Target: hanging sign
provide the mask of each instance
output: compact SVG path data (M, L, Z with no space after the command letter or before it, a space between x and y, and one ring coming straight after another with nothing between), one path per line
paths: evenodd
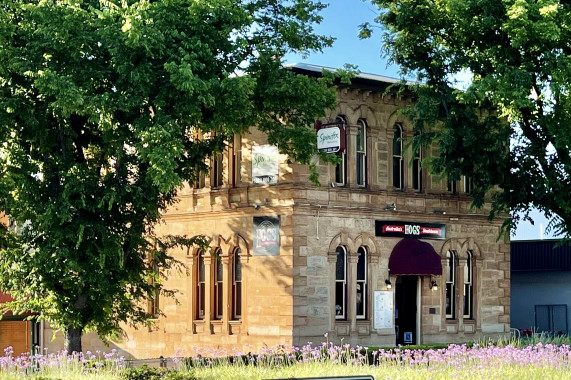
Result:
M275 255L279 255L280 243L280 216L275 217L265 216L263 217L253 217L253 255L267 256L268 255L274 256Z
M317 131L317 146L318 150L327 153L335 153L341 151L341 152L345 151L345 126L343 122L336 122L323 124L320 122L316 122L315 127Z
M328 153L334 153L339 151L341 146L341 129L338 127L333 127L329 128L325 128L321 129L317 132L317 144L318 150Z
M446 233L446 224L436 224L400 221L387 221L375 220L375 236L404 237L426 238L433 239L445 239Z

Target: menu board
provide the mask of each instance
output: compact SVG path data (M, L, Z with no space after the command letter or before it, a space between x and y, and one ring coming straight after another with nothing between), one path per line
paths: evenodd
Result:
M394 314L393 299L393 291L374 291L374 300L373 304L374 310L374 329L382 329L393 328L393 318Z

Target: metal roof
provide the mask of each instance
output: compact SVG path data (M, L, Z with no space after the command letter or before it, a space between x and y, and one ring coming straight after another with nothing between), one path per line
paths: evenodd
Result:
M538 240L536 241L513 241L510 243L511 263L511 271L571 271L571 243L557 245L561 240Z
M380 84L389 84L401 83L402 80L395 78L375 74L365 73L357 73L353 79L369 82L374 82ZM304 63L294 63L285 65L285 67L289 67L295 70L310 72L317 74L321 74L323 70L334 72L338 70L337 68L323 66ZM409 85L415 84L415 82L407 81L406 80L406 84Z

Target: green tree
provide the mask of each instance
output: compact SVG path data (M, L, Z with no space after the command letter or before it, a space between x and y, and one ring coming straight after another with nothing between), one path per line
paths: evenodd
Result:
M437 141L440 154L430 163L433 170L457 181L461 175L472 177L474 182L474 205L481 207L487 193L492 203L491 217L512 213L503 228L513 228L521 218L527 219L530 208L535 207L544 212L550 220L549 227L568 236L571 231L571 101L570 97L571 61L571 3L567 1L539 0L371 0L380 10L377 20L384 29L384 50L390 59L401 66L405 77L417 77L422 85L415 88L419 100L409 114L417 130L425 132L415 145ZM372 27L363 23L361 37L371 36ZM470 79L465 84L457 81L462 77Z
M9 215L16 228L11 232L1 229L4 248L0 252L0 279L2 288L18 300L11 308L38 312L56 328L64 332L67 351L81 351L81 334L94 330L103 338L119 331L121 322L136 324L150 321L141 301L152 298L157 289L170 296L175 291L164 289L154 271L157 265L164 276L169 270L184 269L168 253L169 247L198 243L195 239L155 236L153 227L160 221L162 212L176 201L176 191L185 181L193 182L206 167L206 157L223 149L229 137L255 126L269 135L269 141L298 162L307 164L316 151L313 121L335 103L335 94L325 81L296 75L281 65L281 59L288 51L307 53L331 44L331 39L314 34L312 25L320 20L319 12L324 6L311 0L140 0L49 0L43 1L14 0L1 2L0 12L0 211ZM207 137L201 141L193 137L199 131Z

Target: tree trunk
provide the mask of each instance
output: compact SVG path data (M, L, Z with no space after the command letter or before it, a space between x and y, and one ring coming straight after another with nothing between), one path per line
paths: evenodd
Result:
M64 332L64 340L65 338L64 346L64 350L66 350L68 354L75 352L82 352L82 344L81 340L82 334L82 328L73 328L69 327Z

